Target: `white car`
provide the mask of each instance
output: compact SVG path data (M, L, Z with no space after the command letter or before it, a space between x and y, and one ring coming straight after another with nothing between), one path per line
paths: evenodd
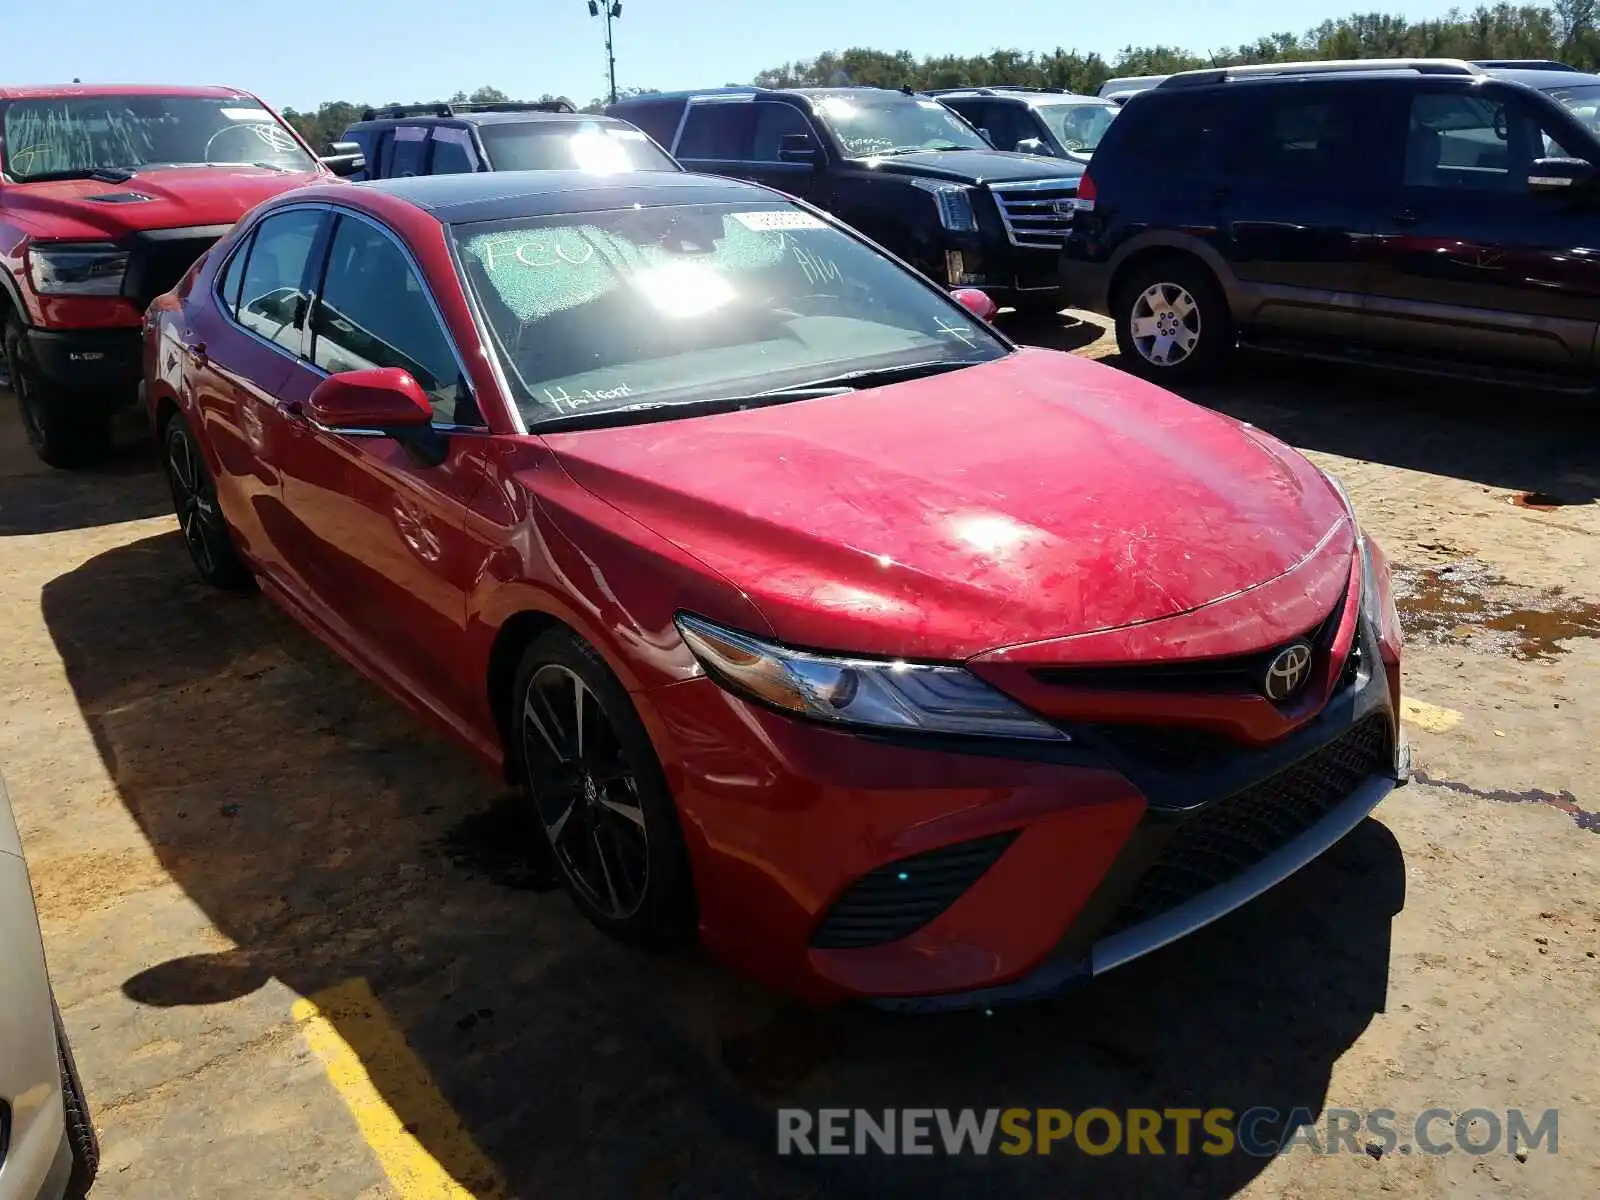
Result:
M50 986L32 891L6 786L0 778L0 1200L78 1200L89 1192L98 1166L99 1149L71 1051Z

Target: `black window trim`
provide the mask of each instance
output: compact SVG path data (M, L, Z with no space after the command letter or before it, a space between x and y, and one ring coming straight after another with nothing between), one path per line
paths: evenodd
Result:
M310 369L325 378L332 374L312 360L312 314L320 302L338 221L344 218L354 218L371 226L397 247L422 286L422 292L443 334L458 368L460 383L471 395L479 414L483 414L482 404L477 403L477 392L455 338L434 296L426 274L402 238L380 220L362 211L331 202L321 206L329 211L331 218L316 250L317 254L314 285L310 290L299 360ZM435 421L433 428L443 433L493 434L486 420L481 424L461 425Z

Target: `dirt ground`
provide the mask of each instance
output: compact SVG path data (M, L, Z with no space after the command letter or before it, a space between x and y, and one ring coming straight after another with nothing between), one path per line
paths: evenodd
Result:
M809 1015L704 963L646 958L595 934L516 849L528 830L506 791L259 598L224 598L194 580L150 453L138 450L87 476L48 472L28 454L7 397L0 422L0 596L11 632L0 644L0 761L22 826L55 982L102 1137L105 1200L430 1197L1130 1196L1596 1196L1600 1183L1600 417L1524 395L1245 360L1231 379L1192 397L1283 437L1338 474L1396 565L1409 641L1405 676L1418 776L1329 855L1231 918L1062 1000L987 1014L905 1020L847 1010ZM1559 1154L1388 1153L1191 1156L779 1160L773 1112L781 1107L1162 1107L1392 1110L1559 1109ZM1095 355L1111 350L1096 326L1031 326L1019 336ZM301 998L310 996L353 1055L326 1056Z

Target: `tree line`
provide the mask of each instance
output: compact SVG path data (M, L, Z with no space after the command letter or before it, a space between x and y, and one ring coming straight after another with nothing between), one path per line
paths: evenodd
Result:
M1324 22L1302 33L1273 32L1244 45L1201 51L1168 46L1128 47L1110 58L1074 50L996 50L987 54L916 57L909 52L854 48L787 63L760 72L752 82L767 87L862 84L919 89L1010 83L1092 94L1111 77L1162 74L1198 68L1279 61L1392 57L1515 58L1557 59L1589 71L1600 66L1600 0L1554 0L1549 4L1498 4L1451 12L1437 19L1413 22L1395 14L1360 13ZM309 113L285 108L284 115L319 150L358 118L368 105L330 100ZM469 95L458 91L451 101L492 102L510 99L499 89L483 86ZM582 111L599 112L605 100L596 98ZM625 94L641 94L658 89L633 86Z

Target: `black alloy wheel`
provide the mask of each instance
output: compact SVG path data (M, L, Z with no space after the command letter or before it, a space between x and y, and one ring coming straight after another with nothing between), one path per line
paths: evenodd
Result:
M569 895L591 921L607 932L655 948L673 948L692 930L693 894L676 811L646 732L625 691L593 649L563 629L541 636L526 654L518 676L512 725L524 783Z
M218 501L214 481L186 421L181 415L174 415L167 424L164 442L164 465L180 529L191 558L199 574L206 582L223 589L240 590L249 587L251 576L236 552Z

